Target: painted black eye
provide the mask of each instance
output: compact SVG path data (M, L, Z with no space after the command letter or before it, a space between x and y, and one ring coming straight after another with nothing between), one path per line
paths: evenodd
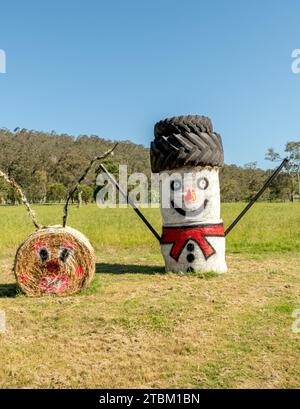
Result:
M175 180L171 181L171 182L170 186L172 191L177 191L181 189L182 188L182 184L180 180L176 179L178 180Z
M67 248L61 248L60 252L59 257L62 262L67 262L68 258L69 259L72 254L72 250Z
M50 256L49 251L48 252L47 248L43 247L38 250L38 252L39 256L42 262L45 262L49 260Z
M208 180L206 179L208 178L203 177L201 178L199 178L197 182L198 188L202 190L208 189L207 188L209 184Z

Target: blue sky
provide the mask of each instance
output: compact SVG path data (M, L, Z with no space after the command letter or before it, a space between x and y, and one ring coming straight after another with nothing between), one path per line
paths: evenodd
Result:
M208 115L212 119L215 130L223 136L226 163L244 164L253 160L263 167L273 166L264 161L264 153L270 145L281 152L287 140L300 140L299 102L300 98L300 75L291 73L292 51L300 46L300 2L296 0L277 1L273 0L254 1L216 0L208 1L184 0L143 0L21 1L13 1L1 3L0 28L0 48L7 53L7 74L0 74L0 126L12 129L20 127L74 134L95 134L110 139L126 139L149 146L155 122L165 117L192 113Z

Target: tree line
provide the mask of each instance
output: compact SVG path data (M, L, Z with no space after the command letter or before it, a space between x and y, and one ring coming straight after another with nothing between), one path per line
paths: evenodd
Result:
M21 185L30 203L42 203L61 202L65 200L67 193L78 179L91 159L112 147L115 141L109 141L95 135L82 135L75 137L65 134L49 133L17 128L13 132L3 127L0 131L0 168ZM220 173L221 191L222 201L227 202L248 201L261 187L272 171L259 169L255 162L247 164L243 167L232 165L225 165ZM295 200L300 186L299 176L300 142L293 142L287 145L287 153L292 163L271 185L264 194L262 200L275 201L284 201ZM115 151L114 156L105 161L108 168L117 178L118 174L118 164L127 164L129 174L135 172L144 172L149 178L151 173L149 155L149 149L128 141L121 141ZM74 199L87 203L94 201L96 186L97 166L91 173L90 173ZM0 179L0 204L14 204L19 202L15 192ZM267 153L267 158L273 161L281 159L279 155L271 149Z

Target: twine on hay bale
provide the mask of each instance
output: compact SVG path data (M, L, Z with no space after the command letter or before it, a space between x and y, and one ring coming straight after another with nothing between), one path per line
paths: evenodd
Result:
M91 281L95 272L95 257L93 248L87 238L80 232L70 227L54 226L41 229L31 234L19 248L16 254L14 266L15 277L22 291L28 296L40 296L48 294L54 294L60 296L73 294L78 292L85 288Z
M38 222L32 209L20 186L4 172L0 171L0 176L15 189L26 208L36 229L17 250L14 263L14 271L16 280L23 293L31 297L47 295L51 295L64 296L73 294L78 292L85 288L91 281L95 273L95 256L93 248L88 239L80 232L66 225L68 214L68 206L72 196L78 188L80 184L85 178L95 162L110 155L118 144L101 156L95 157L90 163L74 187L70 191L67 197L63 215L63 226L59 225L42 227Z

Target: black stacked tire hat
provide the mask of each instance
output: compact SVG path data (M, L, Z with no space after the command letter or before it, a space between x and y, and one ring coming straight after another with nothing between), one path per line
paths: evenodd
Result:
M156 124L154 130L155 138L151 145L150 153L152 172L157 173L187 166L213 166L222 167L224 163L224 155L222 141L220 135L213 131L212 121L207 117L198 115L188 115L169 118L161 121Z

